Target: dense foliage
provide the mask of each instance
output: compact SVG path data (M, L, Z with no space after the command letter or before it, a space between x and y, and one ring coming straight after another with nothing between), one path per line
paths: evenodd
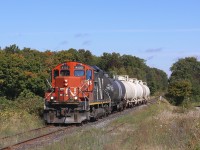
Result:
M137 78L147 82L150 87L151 93L153 94L160 91L166 90L167 86L167 77L166 73L161 70L155 68L151 68L146 65L144 60L134 56L128 55L122 55L122 56L118 53L103 53L102 56L98 57L94 55L88 50L81 49L77 50L75 49L63 50L55 52L48 50L43 52L36 50L28 48L19 49L19 47L15 45L10 46L0 50L0 97L4 97L8 99L15 100L20 96L28 93L32 93L39 96L43 97L44 92L48 85L45 80L49 78L49 71L58 64L65 61L79 61L86 64L99 66L103 70L107 72L111 75L122 74L127 74L131 77Z
M200 101L200 61L196 60L198 59L194 57L187 57L183 59L179 59L176 63L174 63L171 68L172 73L171 76L169 80L169 88L168 92L172 102L176 104L177 105L184 103L182 102L190 101L188 102Z

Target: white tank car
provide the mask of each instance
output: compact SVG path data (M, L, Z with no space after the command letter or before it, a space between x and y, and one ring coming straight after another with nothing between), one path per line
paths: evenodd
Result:
M129 78L128 81L128 82L131 86L133 95L132 96L132 100L130 101L135 102L137 99L137 90L136 85L133 81L133 78Z
M139 84L142 86L143 90L143 98L146 100L148 100L150 95L150 91L149 87L148 87L146 82L139 81Z
M139 80L139 83L143 90L143 95L142 96L145 100L146 94L147 96L147 91L145 86L143 84L142 80Z
M137 102L141 102L143 99L143 89L141 85L139 84L139 80L135 80L134 83L136 84L137 94Z
M125 86L125 90L126 90L124 99L128 101L129 102L135 99L136 99L136 88L134 84L129 81L128 75L120 75L122 76L117 76L116 79L121 81L124 85Z
M136 104L139 104L145 102L149 99L150 93L150 91L146 83L147 82L142 82L142 80L138 80L135 78L129 78L129 76L127 75L119 75L115 77L115 79L120 80L125 87L125 94L124 99L127 100L127 104L128 106L132 106Z

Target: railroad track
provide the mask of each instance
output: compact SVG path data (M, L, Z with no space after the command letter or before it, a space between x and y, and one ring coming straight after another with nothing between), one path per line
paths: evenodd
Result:
M154 97L156 98L153 98L147 101L147 105L149 105L157 103L159 99L159 97Z
M25 149L31 147L31 145L35 145L35 143L39 142L39 143L46 140L47 139L51 139L51 137L56 136L65 132L65 131L69 131L67 130L77 127L73 125L65 127L57 127L57 130L54 131L49 133L43 134L39 136L37 136L33 138L31 138L27 140L22 141L12 145L10 145L0 149L1 150L5 150L20 149ZM38 130L41 130L45 128L45 127L43 128L38 128ZM3 139L8 138L10 137L6 137ZM37 130L36 128L34 131ZM33 131L32 129L31 132ZM19 133L22 134L24 133Z
M11 138L12 138L23 135L27 133L36 132L38 132L42 130L46 130L45 129L53 127L54 126L45 126L43 127L42 127L30 130L24 132L18 133L17 134L4 137L0 138L0 141L5 140Z
M63 136L66 134L70 133L71 129L74 129L78 127L74 125L70 125L70 126L57 127L53 126L47 126L31 130L13 135L1 138L0 137L0 141L7 140L11 138L23 136L21 135L26 134L30 134L35 132L39 132L44 130L51 129L52 131L35 137L24 140L18 141L20 142L15 143L0 149L1 150L5 150L18 149L16 150L22 149L26 149L39 145L45 145L41 143L47 143L47 141L52 142L52 140L55 140L55 137ZM123 115L127 114L131 111L133 111L139 107L135 107L132 109L126 109L125 111L119 112L112 114L107 117L103 118L96 122L92 122L88 124L89 126L92 125L101 123L102 121L109 120L109 118L113 118L114 119ZM151 105L156 103L158 100L158 98L153 98L147 102L147 105ZM108 133L122 126L123 126L123 124L119 124L121 125L114 127L115 128L109 130ZM86 126L88 125L85 125L82 127Z

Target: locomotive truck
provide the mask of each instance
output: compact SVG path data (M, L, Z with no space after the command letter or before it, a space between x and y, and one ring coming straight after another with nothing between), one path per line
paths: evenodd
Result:
M132 107L136 105L146 103L150 95L150 91L146 83L141 81L134 78L130 78L126 75L116 76L114 78L110 78L106 73L96 66L91 66L78 62L65 62L58 65L52 69L51 74L51 79L50 83L51 87L45 94L44 113L44 118L46 123L61 124L82 123L89 120L96 120L100 117L109 115L113 111L120 111L128 107Z

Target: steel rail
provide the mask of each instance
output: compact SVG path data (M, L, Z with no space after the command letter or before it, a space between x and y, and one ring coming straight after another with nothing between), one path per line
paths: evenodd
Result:
M1 149L0 150L10 150L16 148L25 144L28 145L26 144L31 144L31 142L33 142L43 138L51 136L62 131L63 131L73 128L71 127L76 127L72 125L72 126L65 127L61 129L48 133L43 135L32 138L18 143L5 147Z
M21 135L31 132L41 130L47 128L54 127L52 126L43 126L45 127L41 127L39 128L33 129L23 132L12 135L0 138L0 140L4 140L10 138L11 138Z

